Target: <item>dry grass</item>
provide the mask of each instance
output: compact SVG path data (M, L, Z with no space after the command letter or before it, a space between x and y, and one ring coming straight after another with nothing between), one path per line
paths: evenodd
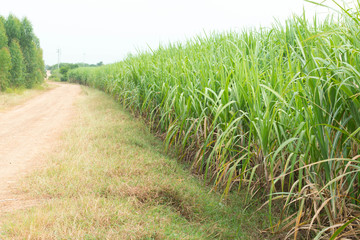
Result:
M43 205L3 215L1 239L256 239L263 238L258 229L264 228L267 217L264 212L255 212L256 206L244 206L237 197L230 195L227 201L221 201L220 194L214 192L182 165L164 153L161 141L153 136L145 125L124 112L110 97L96 90L84 88L84 93L77 105L78 113L72 127L66 131L58 148L49 158L47 168L36 172L24 181L22 189L30 198L43 199Z
M0 92L0 112L11 108L17 105L19 105L36 96L42 93L55 87L57 86L46 82L41 85L39 85L31 89L8 89L4 92Z

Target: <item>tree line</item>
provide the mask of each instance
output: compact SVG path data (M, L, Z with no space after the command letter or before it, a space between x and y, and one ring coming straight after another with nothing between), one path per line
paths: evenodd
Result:
M32 25L30 21L26 17L21 20L11 14L6 18L0 15L0 90L3 90L7 88L14 88L23 87L30 88L35 85L42 82L45 76L45 67L43 59L43 53L38 39L34 33Z
M80 63L60 63L59 65L57 64L50 66L51 65L46 65L45 68L46 70L50 70L51 72L50 80L57 81L68 81L68 71L81 67L95 67L102 66L103 64L103 62L101 61L96 64Z
M80 67L95 67L104 65L105 64L101 61L96 64L80 63L62 63L51 65L46 65L45 68L47 70L54 70L62 68L67 68L72 69Z

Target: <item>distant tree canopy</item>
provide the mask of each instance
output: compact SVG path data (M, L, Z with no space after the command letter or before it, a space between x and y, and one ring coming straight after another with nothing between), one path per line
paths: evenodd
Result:
M44 65L42 49L40 47L39 40L34 34L31 22L27 18L23 18L21 21L11 13L6 19L0 15L0 90L4 90L8 87L25 87L30 88L34 85L42 82L45 76L45 65Z
M96 64L80 63L60 63L58 67L58 64L50 65L46 65L46 70L54 70L59 68L59 69L63 67L70 67L68 68L72 69L80 67L95 67L104 65L102 61L101 61Z
M60 63L59 65L57 64L50 66L48 65L44 68L47 70L51 70L52 74L50 78L51 79L57 81L68 81L68 76L67 74L69 70L81 67L93 67L102 66L103 64L103 62L101 61L96 64L78 63Z

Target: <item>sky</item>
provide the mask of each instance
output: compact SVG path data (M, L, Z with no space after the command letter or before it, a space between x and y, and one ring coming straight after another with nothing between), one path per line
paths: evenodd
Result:
M126 57L129 53L133 54L149 48L156 49L160 44L165 45L171 42L184 42L185 40L204 33L230 31L240 31L245 28L260 27L270 27L276 19L282 22L293 14L301 14L304 8L310 19L315 12L325 15L327 10L301 0L183 0L179 1L167 0L30 0L6 0L1 3L0 15L6 17L11 13L20 18L27 17L30 21L43 49L45 64L52 65L58 62L57 49L61 49L60 62L84 62L94 64L101 61L106 64L120 61Z

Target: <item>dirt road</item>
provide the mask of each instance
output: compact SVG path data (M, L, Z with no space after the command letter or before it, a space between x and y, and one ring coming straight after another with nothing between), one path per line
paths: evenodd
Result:
M0 112L0 212L9 210L9 208L18 208L21 201L14 193L13 189L16 185L19 178L41 164L41 156L52 148L57 141L61 132L69 122L74 113L74 101L81 91L80 87L76 85L62 84L58 84L59 86L32 99L22 105L5 112Z

